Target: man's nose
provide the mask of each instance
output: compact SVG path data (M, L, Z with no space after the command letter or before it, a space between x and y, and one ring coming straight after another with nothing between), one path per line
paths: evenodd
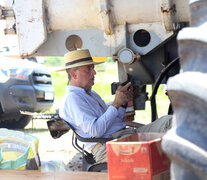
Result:
M96 74L96 70L94 69L92 69L92 74L95 75Z

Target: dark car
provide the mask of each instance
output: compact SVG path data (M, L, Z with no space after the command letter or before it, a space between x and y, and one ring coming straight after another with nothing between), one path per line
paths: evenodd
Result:
M48 68L41 64L40 64L26 60L11 58L2 56L0 59L0 127L19 129L17 128L23 128L31 121L31 116L21 114L20 111L39 112L44 112L50 109L53 104L54 100L54 89L52 85L51 74Z

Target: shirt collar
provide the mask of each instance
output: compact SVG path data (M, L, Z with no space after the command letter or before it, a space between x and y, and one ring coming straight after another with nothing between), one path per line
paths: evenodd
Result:
M71 85L68 86L68 91L72 91L71 92L73 91L78 92L82 92L86 93L84 89L80 87ZM91 93L91 88L89 91L90 95Z

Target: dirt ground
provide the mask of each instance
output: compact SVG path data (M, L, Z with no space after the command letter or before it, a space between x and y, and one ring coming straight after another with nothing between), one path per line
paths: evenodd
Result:
M57 139L52 138L52 137L49 132L47 127L46 120L33 120L33 122L30 122L24 130L22 130L24 133L32 135L39 139L39 146L38 150L40 158L42 165L47 165L43 167L47 168L51 169L50 166L56 164L57 170L78 171L81 171L82 158L80 153L72 146L72 131L70 131L59 138Z

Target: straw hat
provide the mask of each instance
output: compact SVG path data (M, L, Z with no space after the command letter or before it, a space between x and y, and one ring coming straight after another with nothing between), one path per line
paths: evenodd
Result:
M64 55L65 65L66 66L55 71L63 71L67 69L81 66L93 64L95 65L105 62L103 61L97 61L99 62L94 61L90 54L89 50L87 49L83 49L85 50L77 50L69 52Z

